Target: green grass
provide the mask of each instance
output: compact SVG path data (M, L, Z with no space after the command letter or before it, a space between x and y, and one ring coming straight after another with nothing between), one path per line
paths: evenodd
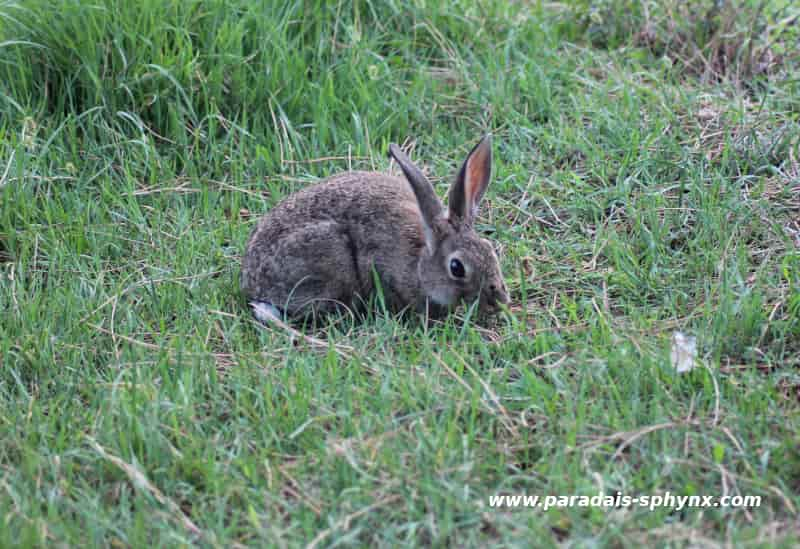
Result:
M697 15L626 1L555 3L320 2L1 0L0 5L0 546L294 545L528 545L628 546L721 544L787 547L800 542L800 87L796 6L768 1L755 26L746 26L756 2L722 3L727 15ZM256 327L238 290L239 257L255 220L284 196L326 175L348 168L388 169L387 143L409 141L442 195L464 153L489 129L495 133L495 175L478 228L496 240L514 303L510 313L482 327L465 310L433 325L376 311L360 323L343 317L309 333L330 343L314 348L278 329ZM585 495L630 494L760 495L762 506L750 509L492 509L490 494ZM705 366L679 377L670 366L670 337L676 329L695 335ZM700 64L691 52L725 63Z

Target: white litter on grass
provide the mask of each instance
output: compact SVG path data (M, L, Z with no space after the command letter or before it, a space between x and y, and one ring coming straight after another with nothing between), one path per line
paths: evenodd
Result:
M696 337L687 335L681 332L677 331L672 334L671 359L672 366L680 373L688 372L696 367L697 350Z

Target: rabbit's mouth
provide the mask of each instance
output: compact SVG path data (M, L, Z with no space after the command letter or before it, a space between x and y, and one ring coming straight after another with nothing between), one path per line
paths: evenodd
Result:
M480 303L480 307L485 311L492 313L498 312L504 305L508 305L511 301L504 284L501 282L491 284L481 292Z
M426 302L424 311L427 316L434 319L440 319L446 317L449 312L451 308L449 306L441 305L437 304L430 300L427 300Z

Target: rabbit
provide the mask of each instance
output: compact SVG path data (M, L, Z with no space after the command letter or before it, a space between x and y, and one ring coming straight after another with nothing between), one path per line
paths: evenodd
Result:
M410 308L434 318L440 318L461 301L472 302L478 298L481 312L493 313L510 301L496 255L490 242L478 236L473 227L481 200L489 184L492 166L492 147L489 133L472 149L457 174L449 191L448 208L444 208L429 181L396 144L389 144L389 156L398 163L406 180L385 173L358 171L341 173L288 196L261 219L250 235L241 267L241 287L258 321L265 322L285 316L291 318L357 307L380 291L388 308L396 312Z

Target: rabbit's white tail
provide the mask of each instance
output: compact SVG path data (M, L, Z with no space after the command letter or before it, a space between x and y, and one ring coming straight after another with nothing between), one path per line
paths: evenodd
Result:
M250 301L250 305L253 311L254 317L260 322L264 324L272 323L276 321L280 322L282 316L278 308L270 303L261 301Z

